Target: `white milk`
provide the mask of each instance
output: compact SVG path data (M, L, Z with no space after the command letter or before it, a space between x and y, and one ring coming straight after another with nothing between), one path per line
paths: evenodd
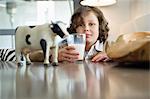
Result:
M69 46L74 46L76 51L79 52L79 56L78 60L83 60L84 58L85 45L86 44L69 44Z

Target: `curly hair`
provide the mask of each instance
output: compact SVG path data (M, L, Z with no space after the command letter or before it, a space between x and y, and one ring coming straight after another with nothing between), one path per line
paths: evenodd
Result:
M98 40L100 40L100 44L102 42L104 43L106 40L108 36L109 26L108 28L108 23L105 18L102 12L103 11L99 11L101 10L95 7L87 6L81 6L81 7L77 9L74 13L71 18L71 23L69 28L67 29L70 34L73 33L77 32L76 31L76 28L81 24L83 23L83 17L89 13L92 12L97 16L99 23L99 35Z

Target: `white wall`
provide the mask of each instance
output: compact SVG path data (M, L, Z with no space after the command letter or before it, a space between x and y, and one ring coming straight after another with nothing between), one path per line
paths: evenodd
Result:
M14 48L14 47L15 41L14 43L15 39L14 36L10 35L1 35L0 38L0 49L3 48ZM12 41L13 41L13 42L12 43Z
M147 17L143 22L142 20L141 26L142 24L143 28L134 27L134 24L133 24L137 18L146 14L150 13L150 1L148 0L117 0L117 3L114 5L106 7L99 7L104 13L105 16L109 23L110 31L109 33L110 37L109 35L109 40L115 40L118 36L118 35L126 33L130 33L140 31L150 31L150 18Z

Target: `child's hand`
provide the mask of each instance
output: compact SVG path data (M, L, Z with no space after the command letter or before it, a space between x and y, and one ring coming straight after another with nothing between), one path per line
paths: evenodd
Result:
M59 49L58 56L58 61L64 61L73 62L77 60L79 56L79 53L74 50L76 49L72 46L66 46L64 47Z
M100 52L94 56L91 61L94 62L105 61L109 61L110 60L106 53L104 52Z

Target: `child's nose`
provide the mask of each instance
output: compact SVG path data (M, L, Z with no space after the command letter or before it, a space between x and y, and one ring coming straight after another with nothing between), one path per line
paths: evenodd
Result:
M89 31L89 26L87 25L85 25L85 31Z

